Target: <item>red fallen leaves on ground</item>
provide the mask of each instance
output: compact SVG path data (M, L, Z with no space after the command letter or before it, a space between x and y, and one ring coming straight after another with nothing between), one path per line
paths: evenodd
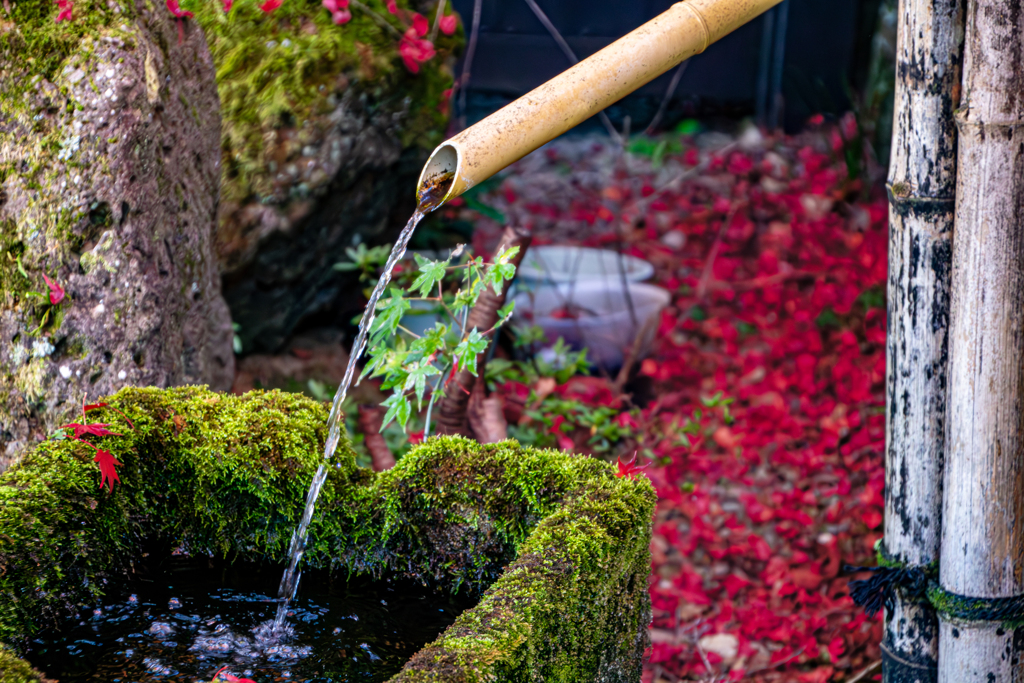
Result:
M555 242L623 249L656 265L655 283L673 292L673 302L661 315L655 352L640 363L640 374L651 386L652 399L641 412L636 443L622 444L626 453L638 447L657 462L646 471L659 495L652 545L652 645L644 679L646 683L705 680L817 683L846 681L880 659L881 618L870 619L847 597L847 578L839 574L842 564L873 564L873 544L882 536L887 210L883 194L874 188L866 201L859 181L848 180L842 145L851 135L824 126L798 138L777 139L723 153L701 151L685 139L680 153L666 154L659 164L634 154L625 164L608 144L590 139L563 140L520 162L500 186L476 198L505 214L507 222L533 226L536 244ZM688 447L679 437L681 421L718 392L732 399L730 423L720 411L704 409ZM571 394L589 405L621 405L609 378L587 378L588 392ZM501 227L473 212L478 226L474 249L486 254ZM508 384L506 407L525 403L524 388ZM704 161L704 171L674 184L672 178Z

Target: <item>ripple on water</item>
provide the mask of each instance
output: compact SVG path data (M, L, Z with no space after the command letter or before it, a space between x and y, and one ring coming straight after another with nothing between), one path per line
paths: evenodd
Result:
M383 681L398 671L414 652L439 634L471 601L438 596L405 583L356 579L349 582L313 573L292 604L282 629L274 633L274 618L277 601L269 597L281 569L221 566L213 572L204 558L201 572L181 558L175 558L175 565L145 582L131 582L120 594L109 593L109 601L89 607L83 616L68 621L59 637L35 640L27 658L50 677L65 683L79 683L117 680L121 683L210 681L218 669L262 683L273 681L347 680Z

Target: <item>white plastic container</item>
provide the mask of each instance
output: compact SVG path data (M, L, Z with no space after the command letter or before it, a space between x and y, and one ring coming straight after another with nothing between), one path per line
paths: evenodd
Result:
M644 260L609 250L572 246L547 245L530 247L517 271L517 287L519 291L534 289L539 285L578 282L600 281L610 285L621 285L623 271L628 282L641 282L651 278L654 273L654 267Z
M670 293L662 288L636 282L626 283L636 318L634 325L624 287L621 283L609 284L601 280L591 280L559 285L543 285L531 291L520 291L515 297L514 323L522 326L537 325L543 330L548 340L552 344L560 337L576 349L587 348L589 361L607 369L613 369L621 366L638 334L643 333L639 346L640 358L649 351L657 329L658 316L671 299Z

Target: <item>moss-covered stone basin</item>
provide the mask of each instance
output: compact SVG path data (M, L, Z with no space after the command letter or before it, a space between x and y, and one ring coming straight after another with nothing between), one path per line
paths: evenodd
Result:
M646 479L618 479L609 465L593 459L522 447L511 441L485 447L463 438L435 438L411 451L393 470L376 474L357 467L347 441L341 444L312 523L306 563L336 571L412 577L446 591L469 590L482 594L476 607L464 612L439 638L419 651L391 681L639 681L650 608L647 586L650 530L655 494ZM135 429L110 408L89 413L90 420L104 422L121 435L91 439L120 460L120 485L100 491L91 447L68 440L43 442L0 477L0 683L42 680L18 655L28 640L103 593L104 584L127 574L144 552L209 552L237 560L282 560L324 443L327 408L295 394L263 391L232 397L189 386L177 389L126 389L105 400L131 418Z

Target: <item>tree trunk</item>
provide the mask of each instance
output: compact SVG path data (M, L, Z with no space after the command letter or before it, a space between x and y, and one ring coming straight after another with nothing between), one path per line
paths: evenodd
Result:
M471 398L470 390L476 386L476 377L466 368L457 373L455 379L449 384L440 406L437 428L438 434L458 434L470 436L471 432L467 417L467 409ZM468 316L467 329L477 328L480 332L492 328L498 320L498 311L504 304L510 283L507 282L500 295L496 295L492 289L488 288L482 293ZM495 258L511 247L517 246L521 249L511 262L518 268L532 239L532 235L523 228L507 227L495 253ZM478 359L477 368L480 375L484 373L484 364ZM485 356L486 352L479 356Z
M364 444L371 457L373 471L380 471L389 469L397 463L381 432L383 424L383 412L379 407L370 405L359 405L357 415L358 423L364 437Z
M954 116L960 83L963 25L962 0L905 0L901 3L897 44L896 111L889 178L890 212L887 360L887 415L885 552L893 561L909 565L930 565L939 557L946 394L949 296L956 173L956 131ZM938 623L933 609L928 604L898 594L892 611L887 610L883 640L883 680L889 683L934 682L938 655Z
M481 370L478 376L467 407L467 418L471 432L477 441L482 444L498 443L508 438L508 424L505 418L502 399L496 395L486 396L486 384Z
M956 595L985 598L1011 597L1024 593L1024 383L1024 143L1024 11L1021 0L969 0L963 75L963 106L957 112L959 156L953 258L949 377L950 385L940 573L940 587ZM939 680L948 683L1007 683L1024 680L1024 631L996 621L965 621L941 613Z

